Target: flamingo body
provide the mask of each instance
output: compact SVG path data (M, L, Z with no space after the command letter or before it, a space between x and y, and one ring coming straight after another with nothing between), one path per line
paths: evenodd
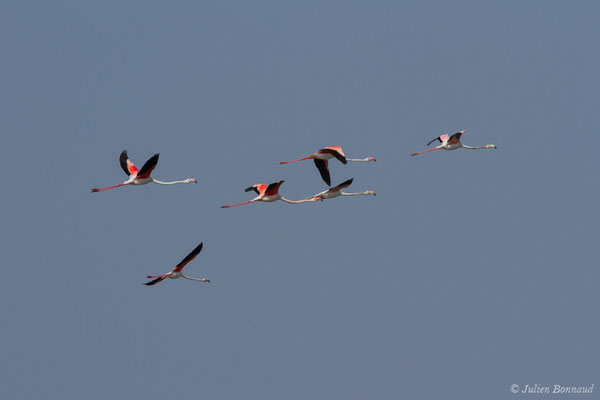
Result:
M122 186L132 185L136 186L148 184L150 182L163 185L169 185L181 183L197 183L196 179L191 178L181 181L164 182L156 180L151 177L151 173L156 167L159 157L159 153L155 154L138 170L128 156L126 150L123 150L120 156L119 161L122 169L130 178L123 183L107 187L99 188L92 188L90 192L98 192L115 188Z
M268 185L264 184L255 184L245 189L246 192L255 191L258 195L254 199L241 203L230 205L224 205L220 208L228 208L260 201L265 202L274 202L280 200L292 204L297 204L307 202L322 201L322 198L315 196L306 199L298 200L289 200L281 196L278 191L281 185L286 181L281 180Z
M325 183L329 186L331 185L330 172L329 173L328 159L336 158L343 164L347 164L348 161L359 162L365 162L376 161L376 159L372 157L368 157L363 159L352 159L346 158L345 154L340 146L329 146L318 150L318 151L308 156L296 160L281 162L279 164L286 164L309 159L313 159L315 165L319 171L320 174Z
M376 195L374 191L368 191L357 193L350 193L342 192L342 189L349 187L352 183L354 178L352 178L334 187L322 192L315 195L315 197L320 197L323 199L330 199L342 196L367 195Z
M171 271L167 273L160 275L148 275L147 278L152 279L153 277L153 280L144 284L144 285L149 286L154 285L162 281L167 278L172 279L185 278L185 279L198 281L211 283L208 278L193 278L183 275L182 269L198 255L202 249L203 245L202 242L193 250Z
M465 130L461 130L451 136L444 134L438 137L431 140L427 145L428 146L437 140L441 143L441 144L433 148L420 152L412 153L411 156L423 154L432 151L440 149L450 151L455 150L460 148L469 149L496 149L497 147L492 144L488 144L484 146L477 147L473 147L462 144L460 140L461 136L467 131Z

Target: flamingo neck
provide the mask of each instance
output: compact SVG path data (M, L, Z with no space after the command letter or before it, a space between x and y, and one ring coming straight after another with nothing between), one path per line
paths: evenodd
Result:
M343 196L347 196L364 195L368 195L372 194L372 192L366 191L365 192L355 193L349 193L341 192L341 195Z
M184 180L180 181L163 182L152 178L151 182L162 185L166 185L181 184L187 184L191 182L189 179Z
M314 197L304 199L300 200L291 200L281 197L279 199L287 203L293 204L297 204L307 202L314 202L319 200L318 198Z
M354 159L346 158L347 161L358 162L367 162L374 161L374 159L370 157L362 159Z
M211 282L206 278L194 278L186 276L182 274L181 273L181 277L186 279L191 280L205 282Z
M485 149L492 148L488 145L484 146L472 147L467 145L463 145L460 147L467 149Z

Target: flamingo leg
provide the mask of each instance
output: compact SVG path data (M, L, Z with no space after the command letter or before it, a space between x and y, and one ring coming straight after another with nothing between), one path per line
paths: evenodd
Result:
M300 161L314 158L314 156L309 156L296 160L290 161L280 162L280 164L286 164Z
M432 151L437 150L442 148L438 146L439 147L437 147L420 152L412 153L411 156L414 156L426 153Z
M122 186L129 185L132 183L123 183L121 184L115 185L107 187L101 188L93 188L92 187L91 192L98 192L111 189Z
M220 207L222 208L229 208L237 206L251 203L256 201L258 200L254 199L252 200L236 204L230 205L224 205Z

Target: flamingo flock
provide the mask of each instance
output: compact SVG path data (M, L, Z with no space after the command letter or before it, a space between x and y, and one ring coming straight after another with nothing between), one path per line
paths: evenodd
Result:
M297 204L313 202L317 202L342 196L376 195L374 191L370 190L354 193L342 192L354 182L353 177L335 186L311 196L300 200L288 200L279 193L280 186L286 181L282 180L268 184L255 184L245 189L246 192L255 192L256 196L250 200L235 204L221 206L221 208L230 208L256 202L271 202L280 201L291 204ZM129 185L137 186L152 183L163 185L198 183L195 178L189 178L179 181L162 182L155 179L151 175L158 163L159 153L155 154L138 170L128 156L127 151L123 150L119 158L120 166L129 178L122 183L112 186L90 189L94 193ZM331 179L328 160L335 158L343 164L349 162L376 162L375 157L368 157L361 159L347 158L344 152L340 146L328 146L320 149L316 152L300 159L280 162L280 164L287 164L312 159L319 172L322 179L327 185L331 187ZM199 254L203 247L203 242L193 249L186 257L169 272L159 275L148 275L147 279L153 279L143 285L152 286L168 278L173 279L182 278L195 281L210 283L209 278L194 278L187 276L182 273L183 268ZM455 150L459 148L470 149L496 149L496 145L490 144L478 147L473 147L462 144L460 138L467 130L463 130L451 135L443 134L430 141L427 145L431 145L434 141L439 141L439 145L424 151L412 153L411 157L436 150Z

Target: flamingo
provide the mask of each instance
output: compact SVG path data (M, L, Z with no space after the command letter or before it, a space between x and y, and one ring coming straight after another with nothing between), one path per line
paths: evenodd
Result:
M472 149L496 149L497 147L492 144L488 144L484 146L477 147L473 147L464 145L460 142L460 138L462 134L466 132L466 130L462 130L450 136L448 134L444 134L430 141L427 145L428 146L432 143L437 140L441 143L440 145L430 149L420 152L412 153L411 156L413 156L421 154L440 149L447 150L455 150L459 148Z
M155 154L144 164L139 171L128 157L126 150L123 150L119 159L121 167L126 174L129 175L129 179L123 183L103 188L92 188L90 192L97 192L115 188L117 187L129 185L143 185L151 182L162 185L169 185L181 183L197 183L196 179L191 178L181 181L164 182L156 180L150 176L151 173L155 168L158 162L159 154Z
M330 199L342 196L368 195L376 195L374 191L366 191L358 193L345 193L340 190L349 187L352 183L354 178L352 178L334 187L322 192L314 196L319 197L323 199Z
M193 278L186 276L182 274L181 270L199 254L203 246L202 242L193 250L171 271L165 274L152 276L152 275L147 276L147 278L156 278L151 281L143 284L149 286L154 285L162 281L167 278L172 279L176 279L181 277L186 279L191 280L210 283L210 280L207 278Z
M363 159L354 159L346 158L345 154L340 146L328 146L320 149L315 153L297 160L282 162L279 164L286 164L313 158L315 164L319 171L322 178L329 187L331 183L328 165L328 160L334 157L344 164L347 164L347 161L358 162L365 162L376 161L376 159L372 157L368 157Z
M288 200L281 196L278 192L280 186L286 181L281 180L280 181L272 183L267 186L266 184L255 184L245 189L246 192L254 191L259 195L252 200L232 205L224 205L220 208L228 208L259 201L268 202L273 202L279 200L292 204L297 204L307 202L322 201L322 197L315 196L306 199L298 200Z

